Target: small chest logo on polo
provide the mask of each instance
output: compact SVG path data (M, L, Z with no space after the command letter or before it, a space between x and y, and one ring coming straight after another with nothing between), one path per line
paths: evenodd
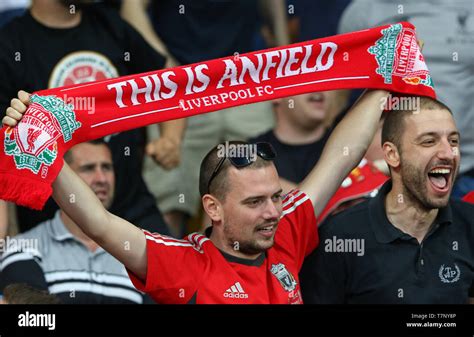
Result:
M274 265L272 265L271 270L272 274L277 278L284 289L288 292L292 291L296 288L297 284L296 280L293 276L287 269L285 265L281 263Z
M374 55L378 65L376 72L384 78L384 83L388 84L392 83L393 76L401 77L405 83L413 85L424 85L433 88L433 82L430 75L422 54L421 53L417 43L415 30L409 28L405 28L400 24L395 24L381 31L383 36L374 43L376 44L367 49L370 54Z
M15 166L19 169L28 169L37 175L41 168L41 176L45 178L48 170L47 167L53 164L57 157L57 139L62 135L65 143L72 139L72 135L82 124L75 120L75 115L71 105L66 105L61 99L54 96L44 96L32 95L28 112L23 118L16 128L7 128L5 132L4 147L5 154L14 157Z
M454 267L445 265L444 264L440 266L439 273L438 272L440 279L443 283L452 283L457 282L460 278L461 272L457 264L454 264Z
M49 88L72 85L113 78L118 76L118 72L109 59L103 55L99 53L91 51L82 51L69 54L59 61L52 72L50 77L49 84Z

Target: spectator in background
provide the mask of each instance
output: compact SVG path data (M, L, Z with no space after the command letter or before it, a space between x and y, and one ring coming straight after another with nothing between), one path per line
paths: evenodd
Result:
M332 126L335 119L346 107L346 98L341 94L342 90L311 93L283 98L274 101L274 107L276 124L274 128L251 139L250 142L270 142L278 155L274 162L280 177L283 193L287 193L296 187L307 175L318 161L327 140L332 130Z
M0 291L10 284L19 283L26 283L35 288L48 291L56 295L65 303L115 304L120 303L143 303L143 297L134 287L128 277L124 266L117 260L84 234L80 228L63 211L58 210L53 219L40 224L33 229L12 238L11 244L7 246L1 260L0 285ZM70 166L94 192L97 197L106 209L110 208L114 196L115 178L111 152L107 144L102 139L83 143L74 146L66 154L64 159ZM80 204L82 200L71 200ZM124 250L128 244L124 241Z
M4 111L19 89L23 88L31 92L42 89L86 82L159 69L165 65L165 59L150 46L132 27L122 20L116 11L85 0L66 1L56 0L33 0L30 10L20 17L14 19L0 31L0 72L8 81L0 81L0 110ZM144 128L107 136L114 159L116 178L116 197L110 211L125 218L139 226L154 231L169 232L141 175L143 149L145 145ZM184 121L172 121L159 124L162 130L160 142L168 144L167 148L161 147L160 156L166 164L179 162L180 152L179 143L184 127ZM57 207L51 198L44 211L38 212L19 207L18 212L20 230L24 231L45 220L53 217ZM94 102L85 98L92 114L94 110Z
M153 1L147 9L146 1L123 0L122 16L138 29L147 39L168 57L183 65L236 54L242 54L254 50L255 36L259 30L259 13L268 18L274 33L276 45L285 45L289 42L286 30L286 14L283 0L256 1L252 0L175 0ZM166 172L154 165L152 161L147 159L145 166L145 178L158 201L159 206L168 222L172 224L177 236L184 233L184 224L189 216L197 215L200 205L198 186L199 163L211 147L223 141L233 139L245 140L273 127L273 117L270 103L264 102L250 105L236 107L213 113L188 118L188 123L183 145L183 159L178 169ZM156 127L152 127L148 129L151 140L156 137ZM148 145L149 154L154 155L154 143Z
M44 304L48 305L53 304L61 304L61 302L57 296L50 294L44 290L39 290L32 287L26 284L11 284L4 288L3 297L4 298L0 299L0 304Z
M416 26L418 37L426 43L423 54L431 74L439 100L450 106L462 137L461 149L462 161L460 169L460 175L453 189L453 197L460 198L474 188L474 105L471 100L474 95L474 3L470 0L448 1L422 0L418 1L402 0L377 0L373 1L359 0L354 0L345 11L340 23L339 31L343 33L401 21L408 21Z

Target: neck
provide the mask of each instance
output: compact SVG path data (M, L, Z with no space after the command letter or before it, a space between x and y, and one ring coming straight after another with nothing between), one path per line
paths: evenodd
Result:
M238 249L237 243L236 242L236 246L229 246L229 245L228 241L215 230L213 230L209 238L218 249L228 254L239 258L251 260L254 260L259 257L262 253L252 254L246 254L242 252Z
M72 28L80 24L82 14L80 10L66 7L58 1L34 1L31 7L30 12L33 18L45 26L52 28L56 28L63 29Z
M278 122L274 130L275 135L281 142L292 145L300 145L309 144L317 141L321 139L324 134L326 129L323 123L319 123L315 128L307 129L301 128L286 122Z
M83 232L73 221L67 214L62 211L60 211L60 217L67 230L78 240L82 243L91 251L95 251L98 247L98 245Z
M392 189L386 196L385 201L385 206L387 217L392 224L404 232L416 238L421 243L437 216L439 209L427 209L399 184L393 184Z

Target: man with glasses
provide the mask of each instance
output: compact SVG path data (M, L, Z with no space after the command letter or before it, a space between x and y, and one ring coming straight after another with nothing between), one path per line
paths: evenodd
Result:
M290 303L302 303L298 274L304 258L318 245L317 218L349 172L360 162L376 131L382 110L380 102L387 98L388 92L380 90L370 90L364 94L333 131L318 162L299 187L282 198L282 190L277 172L272 161L276 155L270 145L265 143L251 144L235 142L229 143L229 151L221 151L222 144L217 145L206 155L201 164L199 185L203 207L213 223L204 235L194 233L181 240L141 230L130 223L108 212L87 185L65 164L53 186L53 197L60 206L88 236L124 264L135 287L147 293L158 303L221 303L225 304ZM10 126L14 126L26 110L28 95L21 91L18 99L14 99L3 122ZM232 151L231 145L237 145L249 151ZM68 197L73 193L76 197L76 203L70 203Z

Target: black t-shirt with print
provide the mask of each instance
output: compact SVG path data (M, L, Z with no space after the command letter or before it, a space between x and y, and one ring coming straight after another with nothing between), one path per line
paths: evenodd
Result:
M60 29L47 27L36 21L29 12L13 20L0 30L0 72L2 76L0 83L0 111L4 112L9 105L12 98L17 96L17 91L21 89L31 92L47 88L69 85L159 69L164 66L165 59L147 44L140 34L122 19L115 10L98 5L92 5L83 10L80 24L72 28ZM146 187L141 174L143 149L145 138L143 130L137 129L115 135L109 138L112 151L116 176L116 196L110 211L140 226L154 231L167 232L164 222L155 205L154 199ZM56 206L50 199L44 212L34 212L28 209L19 208L19 221L21 232L44 220L53 217Z

